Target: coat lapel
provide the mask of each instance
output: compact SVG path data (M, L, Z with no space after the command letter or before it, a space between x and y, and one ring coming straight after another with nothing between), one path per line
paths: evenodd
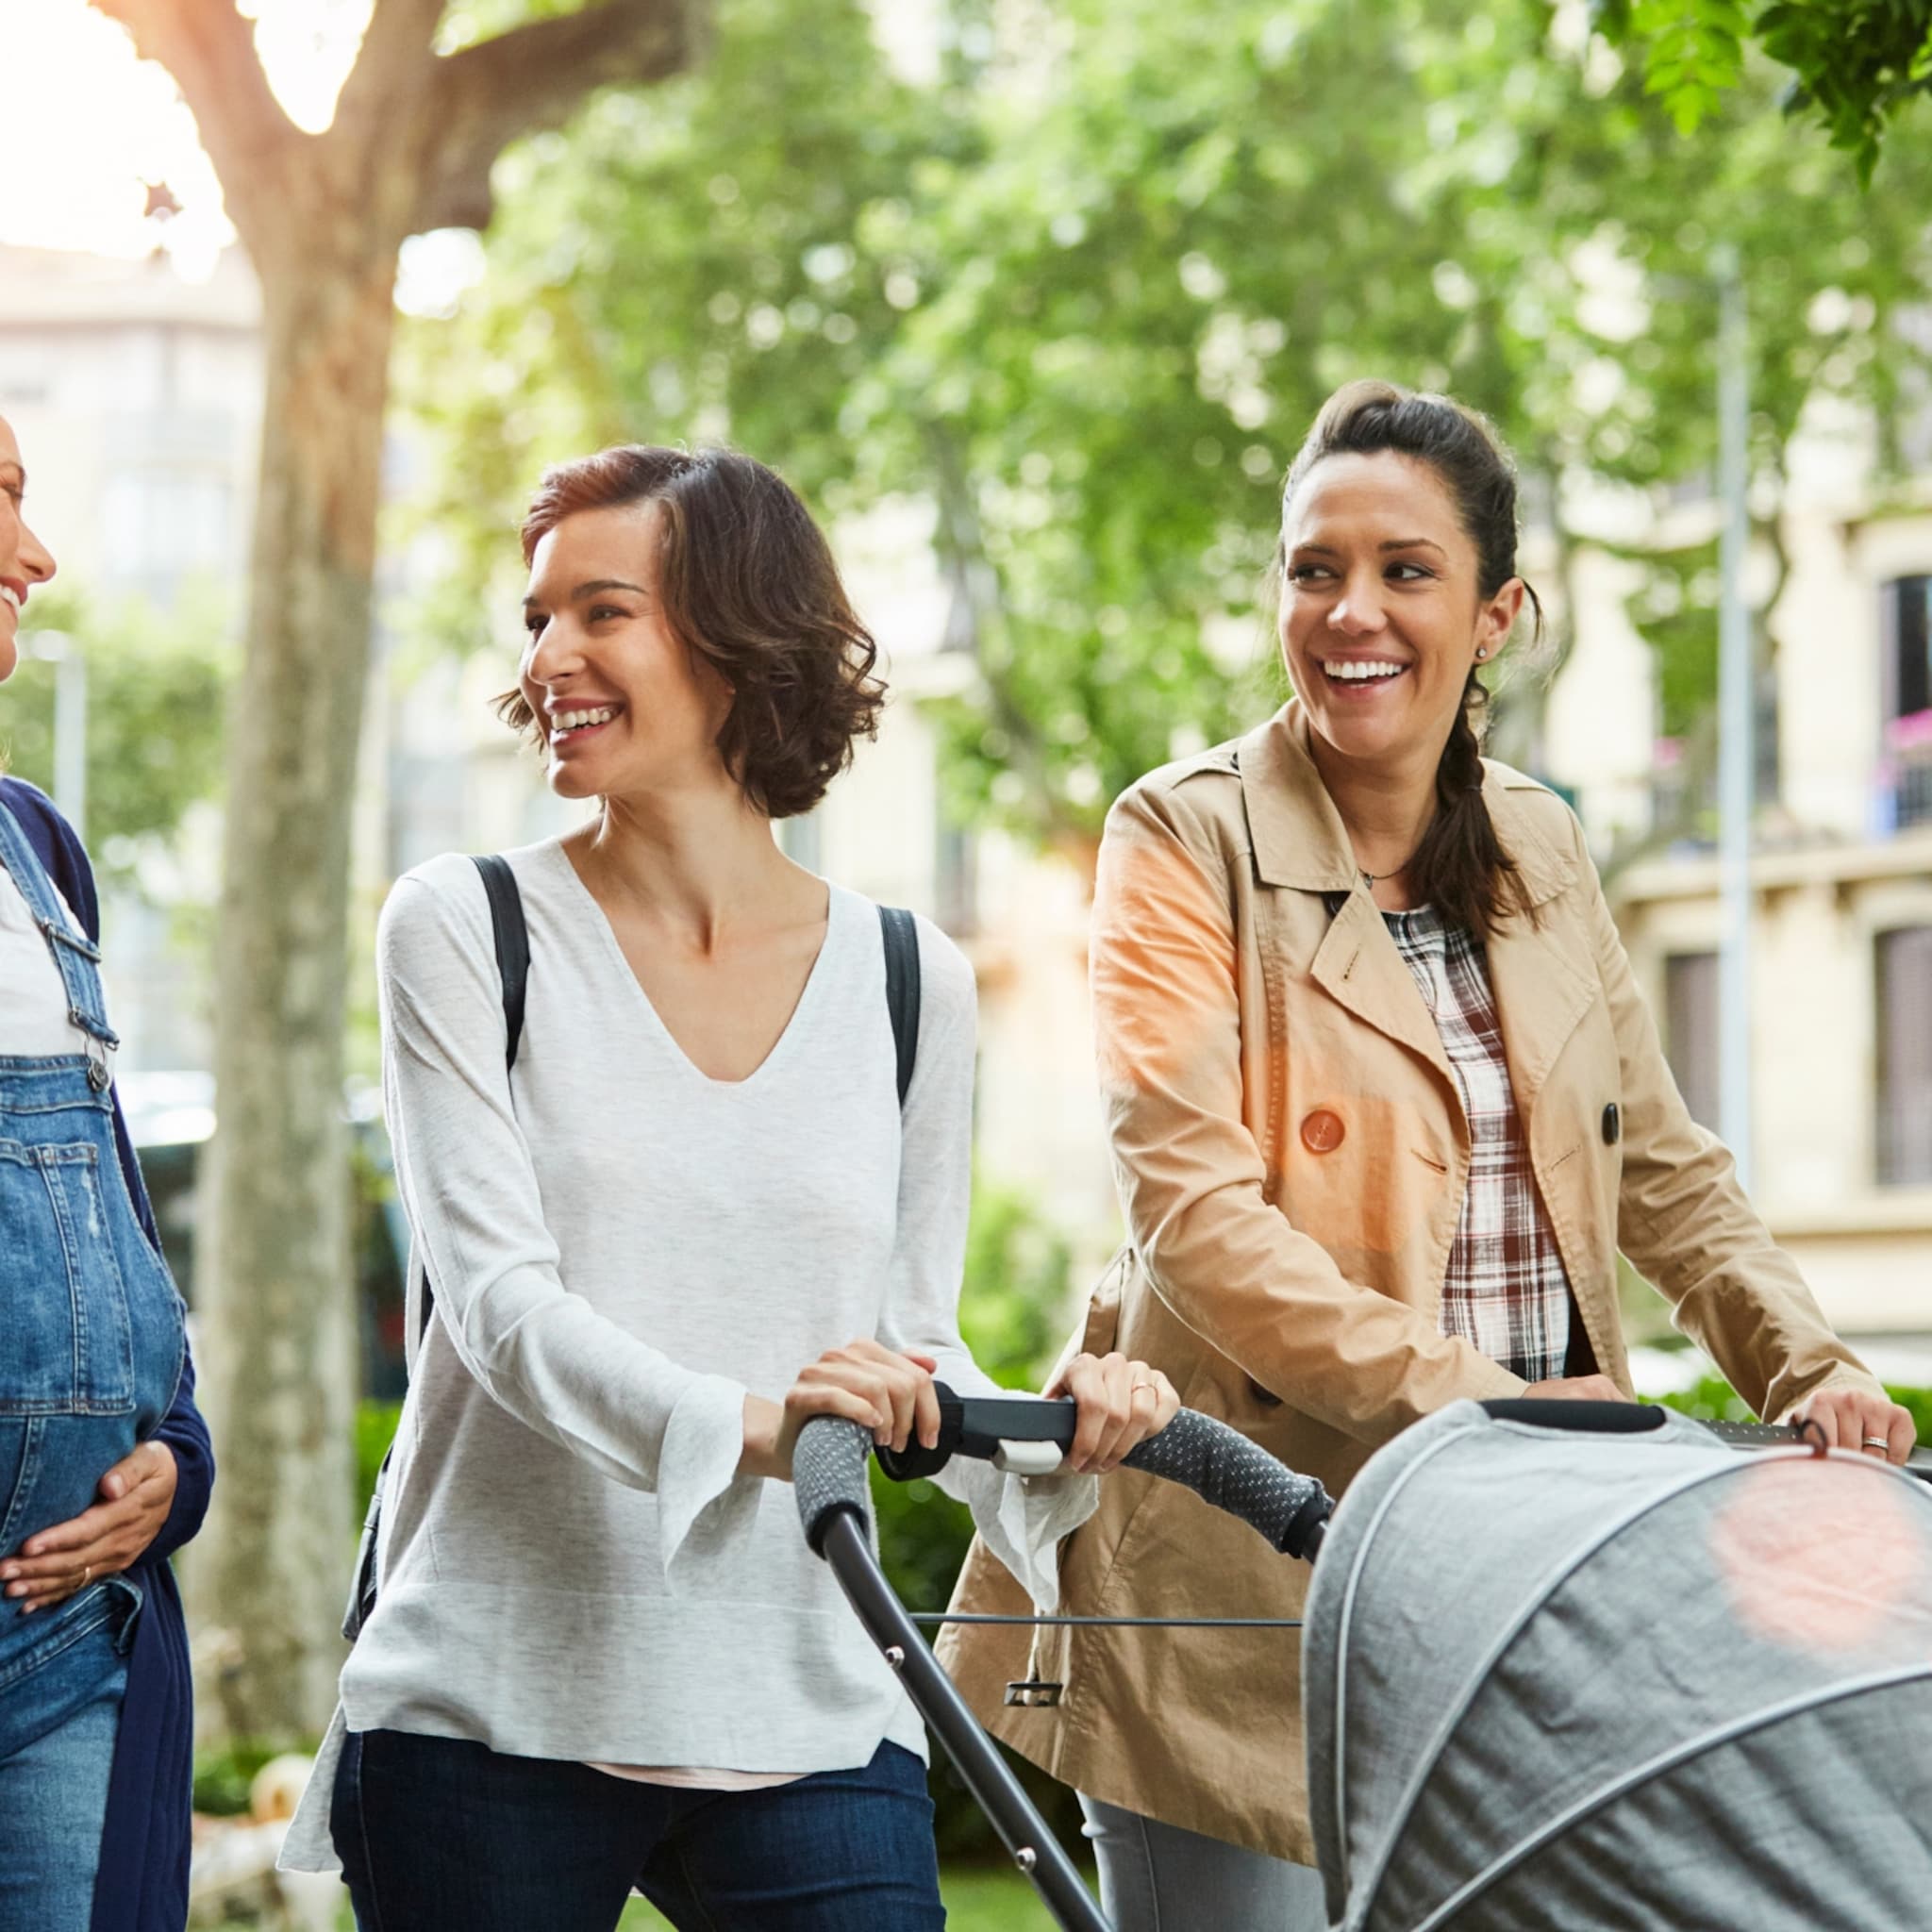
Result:
M1310 976L1355 1016L1417 1054L1457 1091L1435 1024L1370 895L1361 889L1344 829L1307 747L1307 721L1293 700L1239 742L1238 760L1257 878L1265 885L1344 897L1310 964ZM1516 912L1487 941L1488 963L1517 1105L1527 1124L1536 1096L1563 1047L1596 996L1596 979L1547 918L1537 924ZM1577 860L1550 843L1513 795L1527 783L1505 767L1490 766L1484 789L1499 838L1519 867L1533 905L1541 908L1573 883Z
M1410 974L1369 894L1357 885L1334 917L1310 966L1310 976L1351 1013L1413 1051L1435 1069L1455 1091L1454 1078L1435 1024Z
M1357 871L1345 830L1307 748L1307 721L1297 703L1292 702L1241 741L1237 757L1257 874L1262 884L1343 898L1310 964L1310 976L1351 1013L1420 1056L1454 1088L1453 1077L1433 1020Z

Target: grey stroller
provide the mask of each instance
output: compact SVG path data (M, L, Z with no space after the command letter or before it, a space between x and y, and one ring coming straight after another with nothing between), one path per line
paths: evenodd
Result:
M1306 1607L1304 1687L1312 1817L1331 1922L1352 1932L1507 1932L1596 1926L1651 1932L1739 1927L1891 1932L1932 1926L1932 1494L1923 1483L1861 1455L1814 1453L1782 1431L1741 1431L1747 1443L1783 1440L1774 1454L1726 1456L1704 1425L1663 1410L1605 1404L1463 1404L1416 1424L1371 1460L1333 1519Z
M1187 1410L1127 1459L1245 1519L1284 1554L1317 1562L1303 1637L1309 1790L1331 1923L1345 1932L1670 1932L1735 1927L1891 1932L1932 1926L1932 1493L1868 1457L1815 1454L1786 1430L1733 1425L1727 1446L1775 1452L1734 1457L1710 1427L1655 1408L1593 1403L1459 1403L1413 1427L1370 1460L1341 1507L1227 1426ZM884 1580L866 1533L868 1434L824 1420L803 1430L793 1466L803 1524L1010 1852L1066 1929L1108 1932L1090 1892ZM956 1452L1037 1467L1027 1446L1072 1441L1073 1406L1024 1398L960 1400L942 1389L941 1447L881 1462L901 1480L930 1473Z

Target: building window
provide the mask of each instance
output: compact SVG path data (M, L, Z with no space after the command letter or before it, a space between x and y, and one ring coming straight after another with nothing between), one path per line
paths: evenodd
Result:
M977 862L976 842L973 832L941 820L935 831L935 914L940 926L951 935L961 938L971 936L977 928Z
M1932 925L1898 929L1878 935L1876 945L1877 1008L1877 1178L1882 1185L1932 1184Z
M1719 955L1713 951L1667 955L1665 961L1665 1053L1680 1092L1693 1120L1716 1132L1719 1125L1719 1056L1718 1017Z
M1932 574L1896 579L1886 586L1882 685L1884 723L1880 767L1881 815L1896 829L1932 822Z
M1721 835L1720 792L1721 767L1714 755L1696 766L1685 758L1687 737L1659 736L1654 742L1650 781L1650 822L1653 832L1667 832L1672 845L1715 846ZM1752 819L1780 799L1782 787L1781 703L1775 665L1761 665L1755 675L1752 733Z

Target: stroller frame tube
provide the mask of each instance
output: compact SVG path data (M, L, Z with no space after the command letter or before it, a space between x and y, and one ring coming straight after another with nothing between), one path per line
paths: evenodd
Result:
M1111 1932L1084 1882L992 1741L983 1730L884 1578L858 1516L841 1508L823 1529L823 1554L869 1635L908 1685L908 1694L935 1733L1019 1868L1027 1874L1065 1932Z

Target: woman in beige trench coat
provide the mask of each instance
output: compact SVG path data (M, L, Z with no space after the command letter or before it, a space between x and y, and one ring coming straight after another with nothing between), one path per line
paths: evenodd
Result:
M1615 1289L1620 1251L1674 1303L1674 1315L1761 1416L1811 1415L1832 1440L1904 1460L1911 1422L1830 1331L1808 1291L1738 1188L1729 1153L1689 1117L1670 1074L1573 813L1550 791L1477 752L1478 667L1507 640L1527 591L1516 574L1514 477L1485 425L1449 401L1357 383L1330 399L1291 472L1283 502L1281 641L1296 701L1243 738L1147 775L1115 804L1101 850L1091 951L1099 1073L1129 1239L1095 1291L1069 1356L1121 1351L1164 1368L1186 1404L1225 1420L1338 1494L1378 1444L1451 1400L1523 1394L1615 1398L1631 1392ZM973 1704L998 1736L1080 1792L1100 1856L1104 1900L1122 1930L1322 1926L1307 1818L1295 1634L1275 1630L1053 1627L954 1626L941 1651ZM1307 1573L1182 1490L1124 1471L1108 1478L1099 1512L1061 1547L1062 1611L1103 1616L1297 1618ZM955 1598L960 1608L1024 1611L1007 1572L975 1548ZM1008 1683L1047 1687L1008 1707Z

